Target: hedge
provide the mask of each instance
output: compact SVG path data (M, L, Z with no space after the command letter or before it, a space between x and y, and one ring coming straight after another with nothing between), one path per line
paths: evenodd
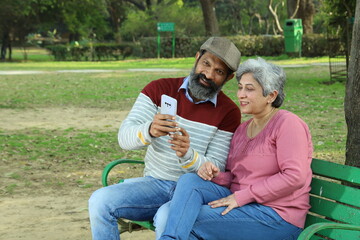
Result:
M56 61L93 61L114 60L125 59L126 57L134 55L137 56L141 55L139 48L136 44L130 43L117 44L109 43L95 43L97 44L74 45L76 44L70 45L51 45L45 46L51 53Z
M251 36L232 36L228 37L240 50L243 56L276 56L285 54L285 41L282 35L275 36L271 35L257 35ZM311 34L309 35L304 35L302 39L302 56L306 57L325 56L329 55L328 48L327 39L324 35L318 34ZM175 41L176 45L175 50L175 57L193 57L201 45L207 38L205 37L200 37L196 38L176 38ZM157 57L157 38L151 37L140 39L140 44L142 48L142 54L140 57L146 58L153 57L151 58ZM166 58L170 58L171 54L172 38L161 38L160 50L160 56Z
M54 45L46 46L51 52L55 59L61 61L67 60L80 61L91 61L114 60L124 59L129 56L140 58L157 58L157 37L141 38L137 44L131 43L114 44L106 43L102 43L82 45ZM276 36L270 35L261 35L257 36L234 36L228 37L240 50L243 56L277 56L285 54L284 44L284 37L280 35ZM304 57L329 56L329 41L324 35L319 34L308 34L303 36L302 41L302 51L301 55ZM193 57L196 53L201 45L208 37L197 37L187 38L177 37L175 40L175 57ZM172 58L172 38L161 38L160 49L160 57L165 58ZM336 51L331 47L330 53L343 55L341 51L345 49L344 44L336 44Z

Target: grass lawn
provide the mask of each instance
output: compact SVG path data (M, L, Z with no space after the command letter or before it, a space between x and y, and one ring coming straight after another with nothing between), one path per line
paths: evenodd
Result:
M187 75L193 63L194 58L166 59L133 60L113 62L35 62L0 63L0 70L41 70L46 71L64 69L100 69L123 70L119 71L100 73L65 73L51 72L44 74L14 75L0 75L0 109L30 109L63 107L86 108L98 108L112 110L129 111L140 90L150 81L163 77L174 77ZM343 105L344 101L345 87L343 83L337 83L329 85L323 83L329 80L329 70L327 66L310 66L304 67L290 67L284 68L287 74L286 97L283 108L298 114L309 126L312 133L315 152L315 157L342 163L345 158L346 128ZM93 163L104 164L117 157L142 158L145 150L131 151L123 151L119 149L116 140L116 132L112 131L104 132L98 132L90 130L76 130L72 129L64 130L27 129L14 131L0 130L0 158L9 161L22 161L26 160L37 161L54 161L64 164ZM309 64L317 61L324 62L326 59L292 59L283 60L271 59L281 64ZM233 80L224 87L224 91L236 102L237 81ZM172 72L150 71L124 71L129 68L174 68L179 70Z
M121 150L117 142L117 131L120 121L129 111L140 91L149 81L163 77L175 77L187 75L193 64L194 58L174 59L137 59L114 62L54 62L42 52L32 50L26 63L21 61L21 53L13 63L0 62L0 183L1 211L3 216L2 235L6 239L46 239L60 236L55 239L91 239L88 218L87 201L92 192L101 187L101 171L110 161L119 158L143 159L146 149L130 151ZM312 133L315 152L313 156L343 164L345 157L346 127L343 107L345 88L344 83L322 84L329 80L329 70L327 66L310 65L316 62L328 62L327 58L309 59L289 59L285 57L267 58L281 65L293 65L285 68L287 75L286 98L282 108L296 113L308 123ZM127 178L140 176L143 170L143 165L122 164L111 171L110 182L114 183L119 178ZM236 102L237 81L233 80L224 86L224 91ZM41 74L2 75L4 70L30 70L45 71ZM57 70L106 69L112 71L104 72L61 72ZM152 71L128 71L128 69L140 69L152 68ZM168 72L161 71L157 68L174 69ZM122 239L133 239L135 232L129 238L123 235ZM295 64L306 64L306 67L295 67ZM23 230L13 232L13 228ZM12 125L21 127L12 129ZM46 116L52 116L51 121ZM243 120L249 118L243 115ZM155 237L143 237L149 239Z

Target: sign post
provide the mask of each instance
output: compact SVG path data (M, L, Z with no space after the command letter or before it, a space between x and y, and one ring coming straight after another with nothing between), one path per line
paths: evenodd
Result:
M157 43L158 46L157 51L157 57L160 58L160 32L172 32L172 56L174 59L175 55L175 23L171 22L161 22L157 23L157 32L158 30Z

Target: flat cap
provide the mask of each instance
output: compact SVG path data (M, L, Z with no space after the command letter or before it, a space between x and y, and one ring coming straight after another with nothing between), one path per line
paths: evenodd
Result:
M222 60L232 71L236 71L238 67L240 62L241 54L237 47L229 40L225 38L219 37L210 37L207 41L201 45L200 50L204 50L208 51L216 56Z

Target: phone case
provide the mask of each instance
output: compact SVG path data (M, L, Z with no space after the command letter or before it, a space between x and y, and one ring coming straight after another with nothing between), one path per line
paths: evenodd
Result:
M161 97L161 114L167 114L175 116L177 112L177 100L167 95L163 94Z

